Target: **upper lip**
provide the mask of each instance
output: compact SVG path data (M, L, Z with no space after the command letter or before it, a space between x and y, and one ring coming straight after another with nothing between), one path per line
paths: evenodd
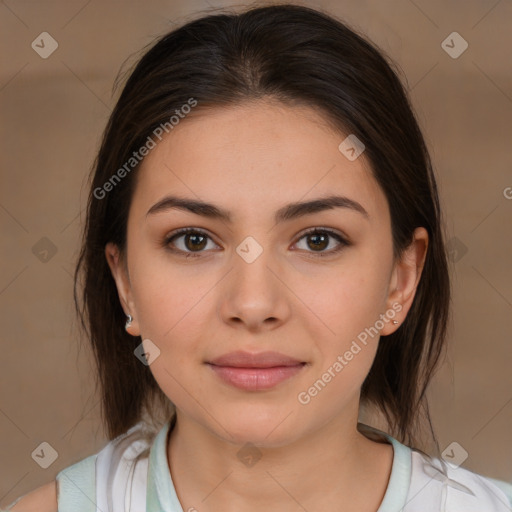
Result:
M252 353L241 351L230 352L208 362L211 364L218 366L223 366L247 368L268 368L282 366L295 366L304 362L277 352L271 351L256 353Z

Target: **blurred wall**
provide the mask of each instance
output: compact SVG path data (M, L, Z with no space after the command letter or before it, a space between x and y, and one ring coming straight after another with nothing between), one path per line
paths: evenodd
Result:
M107 440L100 422L98 397L94 392L93 366L88 350L80 350L72 302L72 272L78 249L86 196L85 182L113 103L112 85L122 63L171 27L197 17L201 10L232 5L226 1L109 1L89 0L44 2L7 0L0 4L1 71L0 75L1 143L0 221L1 233L0 302L2 345L0 380L0 506L53 479L59 470L101 449ZM406 76L413 104L431 152L438 179L449 234L454 292L454 312L449 354L430 391L432 413L442 449L455 440L469 453L463 467L502 479L512 481L512 378L510 371L512 348L512 227L512 72L510 56L512 45L512 5L511 1L456 0L324 1L302 3L326 9L366 34L399 64ZM45 441L57 452L57 459L45 470L30 455Z

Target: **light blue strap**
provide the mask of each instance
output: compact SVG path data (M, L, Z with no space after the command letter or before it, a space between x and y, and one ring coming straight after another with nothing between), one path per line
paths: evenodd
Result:
M393 447L394 455L391 474L388 484L387 491L381 504L377 512L396 512L400 511L405 507L411 479L412 469L412 452L409 446L404 445L387 433L383 433Z
M366 424L358 422L358 430L364 435L370 439L376 441L383 438L392 445L393 451L393 459L390 477L386 491L382 502L377 512L399 512L403 510L406 504L411 482L412 470L412 449L401 443L389 434L381 430Z
M167 460L167 437L172 421L165 424L157 435L151 448L149 457L148 474L147 491L146 512L183 512L182 508L175 491Z
M97 508L96 503L96 481L95 470L96 454L88 457L64 469L58 473L56 477L58 488L58 512L96 512Z

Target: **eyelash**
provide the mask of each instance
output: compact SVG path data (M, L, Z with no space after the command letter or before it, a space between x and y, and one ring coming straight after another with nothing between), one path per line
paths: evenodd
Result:
M186 258L195 257L200 257L203 251L189 252L174 248L170 245L172 241L181 236L192 233L204 236L211 240L211 237L203 230L196 228L182 228L165 237L163 244L167 249L173 253ZM345 247L351 245L346 239L337 233L329 229L316 227L308 230L300 236L296 243L310 235L321 234L325 234L340 242L337 248L326 251L317 252L313 251L307 251L318 257L326 257L336 254Z

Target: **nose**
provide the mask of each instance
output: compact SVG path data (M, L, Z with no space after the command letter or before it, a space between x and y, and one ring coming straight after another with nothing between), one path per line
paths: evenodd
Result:
M284 273L276 258L272 256L272 251L264 249L255 257L254 246L241 244L233 258L233 268L226 277L220 295L219 314L222 320L234 327L254 332L274 329L286 322L290 315L290 293L285 283ZM246 249L250 249L244 253L242 249ZM251 257L246 257L248 253Z

